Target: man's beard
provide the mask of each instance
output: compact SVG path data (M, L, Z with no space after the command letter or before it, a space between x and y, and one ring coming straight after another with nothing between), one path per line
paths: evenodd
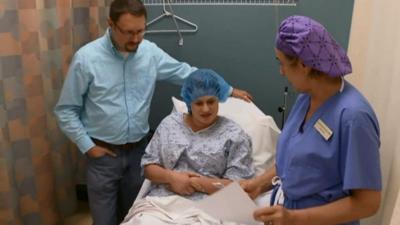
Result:
M136 44L132 44L126 43L124 46L124 51L129 52L136 52L138 48L140 43Z

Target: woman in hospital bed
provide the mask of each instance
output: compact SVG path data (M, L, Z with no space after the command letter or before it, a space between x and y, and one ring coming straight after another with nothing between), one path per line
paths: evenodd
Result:
M189 75L182 88L181 95L188 108L189 114L173 112L161 122L147 148L141 162L145 177L151 181L150 189L145 198L135 202L122 224L126 225L133 224L222 224L218 220L194 209L189 209L188 201L201 199L233 181L251 178L254 174L254 170L251 155L251 139L236 123L229 119L217 115L220 102L224 102L230 94L230 88L222 78L212 70L200 69Z

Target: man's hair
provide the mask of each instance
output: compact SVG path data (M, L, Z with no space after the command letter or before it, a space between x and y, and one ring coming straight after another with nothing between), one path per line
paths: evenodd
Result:
M140 17L141 16L145 16L143 17L147 18L147 12L145 7L141 0L114 0L111 4L109 14L110 19L115 23L119 20L120 16L126 13L128 13L132 15Z

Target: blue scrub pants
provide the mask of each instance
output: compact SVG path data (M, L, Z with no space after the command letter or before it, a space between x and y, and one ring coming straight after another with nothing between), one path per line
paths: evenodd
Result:
M141 173L140 163L147 144L147 138L144 138L133 146L113 145L94 141L98 145L104 147L113 151L118 156L114 157L107 155L97 158L87 157L87 184L90 210L93 218L94 225L118 225L123 219L132 205L140 189L144 179Z

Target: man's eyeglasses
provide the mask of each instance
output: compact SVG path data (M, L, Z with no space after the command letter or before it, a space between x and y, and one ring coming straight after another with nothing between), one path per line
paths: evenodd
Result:
M115 23L113 23L119 32L123 35L128 37L132 37L138 35L136 36L143 37L145 33L145 30L134 31L130 31L124 30L121 28Z

